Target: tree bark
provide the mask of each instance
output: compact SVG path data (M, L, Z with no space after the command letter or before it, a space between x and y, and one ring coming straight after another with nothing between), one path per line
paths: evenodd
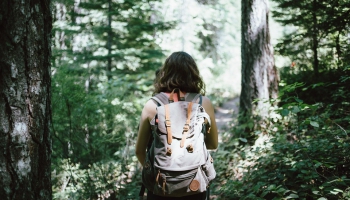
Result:
M107 41L108 57L107 70L107 75L109 82L112 78L112 59L111 55L112 51L112 25L111 27L112 19L112 4L111 0L109 0L108 3L108 36Z
M50 0L2 0L0 3L0 153L0 198L4 200L17 199L41 199L46 200L52 198L51 185L51 138L49 129L51 114L50 74L51 38L52 21L50 7Z
M317 19L316 12L318 8L317 7L317 1L315 0L313 0L313 7L314 11L312 14L313 21L312 34L312 42L313 60L313 68L316 79L317 78L319 73L319 68L318 51L319 42L318 39L318 23Z
M267 115L267 110L268 102L261 101L253 102L257 99L266 100L277 97L278 89L278 83L279 77L274 63L273 50L270 39L268 15L269 13L268 4L268 0L242 0L241 7L242 5L242 21L241 25L242 31L241 57L242 61L242 80L241 85L240 112L241 116L251 116L254 112L263 117Z

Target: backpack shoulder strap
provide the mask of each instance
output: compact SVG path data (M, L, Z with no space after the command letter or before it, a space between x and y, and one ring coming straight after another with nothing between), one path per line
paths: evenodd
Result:
M154 96L150 98L155 101L156 101L158 106L161 106L169 103L169 100L167 95L163 93L159 93Z
M187 93L185 96L185 100L189 102L197 102L197 101L199 97L199 104L202 105L202 95L197 93Z

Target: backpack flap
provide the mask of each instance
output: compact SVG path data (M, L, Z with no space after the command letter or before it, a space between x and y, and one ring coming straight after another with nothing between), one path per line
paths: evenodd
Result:
M200 105L192 102L180 101L157 107L158 115L158 128L154 136L156 145L154 150L155 160L155 166L164 170L171 170L178 171L195 169L206 161L203 155L204 136L201 132L202 126L196 125L204 123L204 118L198 118L197 116ZM168 110L169 114L166 114L166 109ZM188 120L188 113L191 114ZM193 106L188 107L189 103ZM184 133L186 129L188 133Z
M171 132L172 138L181 140L183 136L183 133L185 125L187 121L188 105L191 102L180 101L157 107L158 117L158 128L160 132L160 134L168 134L167 129L167 124L171 126ZM191 108L191 113L189 127L188 131L187 138L192 136L193 132L195 131L194 128L195 128L194 123L197 120L201 120L194 118L197 116L198 110L198 104L194 103L193 104ZM168 109L169 114L169 121L166 121L166 109Z

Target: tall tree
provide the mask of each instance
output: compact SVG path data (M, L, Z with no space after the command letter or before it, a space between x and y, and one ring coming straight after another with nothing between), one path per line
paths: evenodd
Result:
M11 0L2 0L0 4L0 121L0 193L1 199L41 199L46 200L52 198L51 185L51 138L49 128L51 111L50 108L51 100L50 93L50 76L51 36L52 21L50 7L50 1L43 1L35 0L31 1Z
M242 76L240 104L240 112L241 116L250 116L254 112L258 112L261 117L266 116L268 103L266 103L269 99L277 97L278 87L278 74L274 63L273 50L270 39L269 24L269 13L268 0L242 0L241 3L242 8L241 39ZM254 101L258 99L263 101Z
M347 59L348 46L348 29L350 22L349 18L350 10L350 2L341 0L302 0L298 1L282 0L272 0L277 3L276 8L272 13L275 19L290 30L280 42L276 46L276 52L284 56L288 56L297 66L303 70L313 69L316 79L319 72L333 68L339 67L340 61ZM311 57L314 59L309 59ZM328 63L326 64L327 59Z

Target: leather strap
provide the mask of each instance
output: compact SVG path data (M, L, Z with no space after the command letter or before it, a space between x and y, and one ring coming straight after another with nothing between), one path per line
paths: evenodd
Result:
M167 132L167 141L170 146L172 142L172 137L171 124L169 110L169 104L165 104L167 105L164 105L165 109L165 124Z
M184 146L185 141L187 137L188 132L190 127L189 127L191 115L193 102L189 102L188 104L187 113L187 118L185 126L184 124L182 139L180 145L181 148L185 147Z

